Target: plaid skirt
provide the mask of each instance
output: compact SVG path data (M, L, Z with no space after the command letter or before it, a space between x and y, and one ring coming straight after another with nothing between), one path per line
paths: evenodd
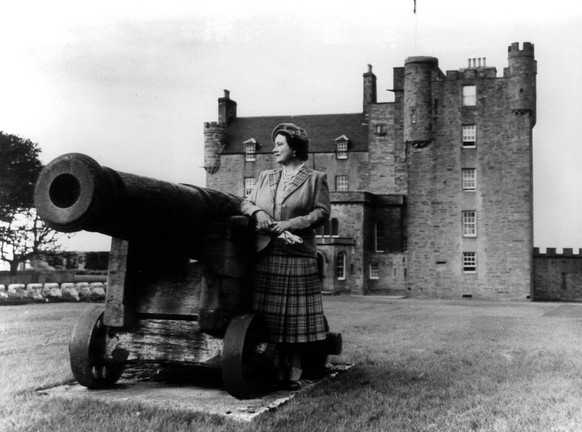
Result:
M269 328L270 341L277 343L299 343L312 342L326 339L326 334L321 296L322 285L318 273L316 258L289 255L281 245L281 240L273 239L268 247L258 256L255 274L255 279L253 297L253 310L262 315L265 319Z

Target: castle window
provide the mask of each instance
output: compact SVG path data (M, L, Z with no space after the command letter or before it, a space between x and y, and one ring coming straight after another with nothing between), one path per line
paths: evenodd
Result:
M386 135L386 125L382 124L377 124L375 127L375 134L381 136Z
M338 280L345 280L346 276L345 272L346 264L346 254L343 252L339 252L336 257L336 276Z
M378 220L375 224L375 238L374 236L375 244L375 252L384 252L384 242L385 244L384 231L383 222L379 221Z
M379 264L376 262L372 262L374 263L370 263L369 270L369 275L370 279L379 279Z
M476 147L476 125L462 125L462 142L463 148L472 148Z
M347 159L348 157L348 144L349 140L345 135L341 135L341 136L337 138L334 140L336 144L336 158L339 159Z
M256 139L252 138L242 143L244 144L245 154L245 161L247 161L252 162L256 160L256 149L257 145L255 140Z
M463 106L475 106L476 104L476 86L474 85L463 86L462 94L463 96L462 103L463 101Z
M477 269L477 260L476 253L474 252L463 252L463 269L464 273L475 273Z
M347 191L348 189L348 176L344 175L338 175L340 176L336 176L336 191Z
M462 187L463 191L475 191L476 189L476 169L474 168L470 168L466 169L462 169Z
M331 220L331 236L334 237L339 237L339 224L338 219L334 218L333 218Z
M329 220L327 221L326 221L323 227L323 236L326 237L330 237L331 235L331 225Z
M466 210L462 212L462 231L463 237L477 237L476 216L476 210Z
M332 219L325 222L325 224L316 228L316 237L339 237L339 223L336 218L332 218Z
M256 179L253 177L248 177L244 179L244 196L247 197L252 193L255 188L256 183Z
M417 115L416 108L412 108L411 111L411 124L416 124L417 122Z

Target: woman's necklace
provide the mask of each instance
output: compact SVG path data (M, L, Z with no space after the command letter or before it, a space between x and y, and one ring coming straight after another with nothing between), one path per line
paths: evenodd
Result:
M301 164L294 170L290 172L288 172L284 167L283 169L283 173L284 177L289 178L291 178L295 176L304 165L305 164Z
M293 171L289 172L284 168L283 169L283 184L285 188L286 188L288 184L295 176L304 165L305 164L302 164Z

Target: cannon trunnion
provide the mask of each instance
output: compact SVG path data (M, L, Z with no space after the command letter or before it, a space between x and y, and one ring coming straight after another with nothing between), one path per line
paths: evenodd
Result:
M64 232L93 231L112 236L105 305L93 305L82 314L74 330L69 346L72 372L79 383L90 388L108 387L116 383L127 363L177 364L221 368L225 388L235 397L244 398L257 394L272 368L276 347L268 343L267 329L259 316L250 312L250 297L252 290L255 232L253 224L240 214L240 197L194 186L175 184L115 171L82 154L66 154L54 160L42 171L35 189L35 201L39 215L52 228ZM341 353L341 334L329 333L326 342L315 344L303 363L313 371L324 368L328 355Z

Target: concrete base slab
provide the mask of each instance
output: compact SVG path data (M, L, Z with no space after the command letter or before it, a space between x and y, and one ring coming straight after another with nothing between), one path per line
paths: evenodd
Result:
M302 388L296 391L278 390L255 399L238 400L229 394L223 389L197 385L149 381L137 381L121 380L113 389L90 390L77 384L65 385L37 391L39 395L68 400L78 400L84 398L95 401L114 404L118 406L122 404L138 404L153 408L184 412L200 412L222 416L239 421L251 421L261 414L273 409L293 398L296 394L306 391L324 381L336 376L341 372L349 369L353 365L332 365L322 377L311 380L302 380L303 384Z
M582 318L582 304L562 304L547 312L542 315L545 317L571 318Z

